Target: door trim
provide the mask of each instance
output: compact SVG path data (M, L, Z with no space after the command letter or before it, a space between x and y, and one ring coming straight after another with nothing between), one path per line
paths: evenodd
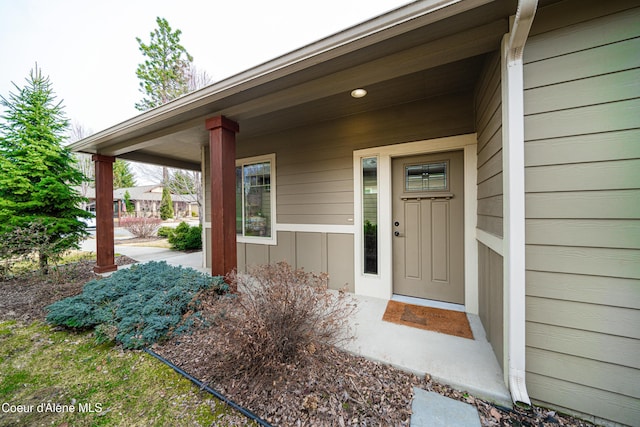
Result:
M354 186L354 263L355 293L390 300L393 294L392 277L392 255L391 158L396 157L459 150L464 150L464 225L465 309L467 313L478 314L478 285L476 229L477 207L477 189L476 185L477 163L477 135L475 133L463 135L391 145L353 151ZM363 274L363 235L361 190L362 186L361 167L361 159L368 157L378 157L378 202L379 222L378 226L379 238L379 262L377 275Z

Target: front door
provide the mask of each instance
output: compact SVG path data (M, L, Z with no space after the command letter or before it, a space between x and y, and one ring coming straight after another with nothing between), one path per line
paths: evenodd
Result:
M441 153L398 158L392 159L393 223L393 285L395 294L411 296L460 304L464 304L464 178L463 151Z

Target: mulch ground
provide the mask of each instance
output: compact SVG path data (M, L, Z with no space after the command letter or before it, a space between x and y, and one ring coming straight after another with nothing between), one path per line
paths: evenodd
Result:
M231 377L217 369L219 360L224 353L214 327L200 329L190 335L180 336L153 348L157 352L213 388L275 425L284 426L396 426L409 425L414 385L474 405L478 410L483 426L591 426L592 424L539 407L509 409L500 407L433 381L428 375L420 377L331 348L320 351L317 361L303 366L296 365L284 366L282 371L273 375L269 382L248 377ZM94 262L85 261L60 268L59 274L51 273L47 276L31 274L0 282L0 320L14 319L24 322L43 321L46 314L45 307L60 299L80 293L84 284L96 277L93 272ZM123 265L136 261L126 257L119 257L115 263Z
M87 260L50 269L52 270L46 275L34 272L4 280L0 280L0 320L18 320L27 323L37 320L44 320L46 314L45 307L61 299L81 293L84 284L98 277L93 271L95 261ZM123 265L135 263L136 261L126 256L120 256L115 258L116 265Z

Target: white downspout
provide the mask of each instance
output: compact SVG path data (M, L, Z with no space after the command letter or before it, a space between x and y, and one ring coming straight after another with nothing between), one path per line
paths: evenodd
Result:
M519 0L516 14L511 25L510 32L504 36L502 43L502 90L503 112L503 159L504 235L504 278L505 282L504 307L506 354L504 359L508 368L508 384L513 402L531 403L527 392L525 380L525 220L524 113L523 50L537 9L537 0Z

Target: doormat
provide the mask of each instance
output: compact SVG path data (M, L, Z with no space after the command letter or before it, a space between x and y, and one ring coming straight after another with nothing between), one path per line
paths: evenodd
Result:
M395 323L418 328L461 337L470 339L474 339L466 314L462 312L448 310L414 305L390 300L383 316L384 321Z

